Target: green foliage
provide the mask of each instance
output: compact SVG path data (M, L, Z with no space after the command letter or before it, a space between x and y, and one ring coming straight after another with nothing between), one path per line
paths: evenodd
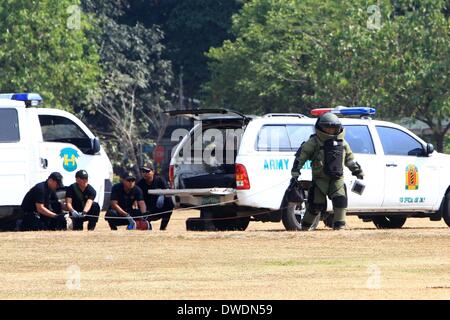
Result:
M173 70L178 75L183 71L184 95L193 98L202 98L201 85L210 79L210 74L207 67L207 59L204 54L213 46L220 46L224 40L230 38L231 16L242 7L242 1L236 0L166 0L162 1L134 0L130 4L123 19L133 26L137 21L150 28L155 24L159 25L165 36L162 42L167 48L165 57L173 63Z
M78 111L77 107L85 102L90 91L94 90L101 71L98 65L99 58L95 42L88 38L86 34L93 31L94 27L86 15L78 10L79 1L73 0L62 0L58 1L44 0L3 0L0 9L0 92L20 92L29 91L40 93L44 98L48 106L74 111Z
M167 117L162 113L164 109L169 109L171 104L170 99L172 75L170 62L162 58L164 47L161 43L164 34L156 27L146 28L140 24L133 26L120 23L121 13L124 5L122 1L116 1L105 6L103 2L85 1L84 8L95 12L101 31L97 36L97 41L101 46L101 63L104 75L91 107L92 116L90 121L95 121L95 126L100 134L106 137L108 141L107 147L108 153L116 166L125 167L137 166L142 162L140 149L141 145L160 138L167 122Z
M332 0L317 2L309 0L254 0L246 3L241 12L233 17L234 41L225 41L222 47L211 49L208 54L213 77L206 87L209 92L212 103L233 107L246 112L306 112L314 106L369 105L378 107L383 116L411 116L424 121L434 131L438 150L443 150L442 139L449 128L442 124L444 119L450 116L448 91L449 84L449 27L445 1L424 0L419 2L406 0L395 1L394 5L388 0L378 1L377 12L364 0L351 0L338 3Z

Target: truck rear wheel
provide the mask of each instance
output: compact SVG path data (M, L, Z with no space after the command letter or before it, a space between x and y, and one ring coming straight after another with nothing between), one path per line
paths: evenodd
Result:
M284 226L287 231L296 231L301 230L301 221L306 211L304 203L298 203L288 202L283 206L282 213L282 222ZM320 221L320 216L318 215L313 224L311 229L315 229L318 225Z
M222 220L213 220L213 224L217 231L245 231L248 226L250 221L250 217L242 217L238 218L235 216L229 218L225 218Z
M238 217L237 213L234 208L229 208L225 207L223 208L206 208L201 210L201 215L199 220L203 220L205 230L210 231L244 231L248 227L250 220L250 216L244 217Z
M214 231L214 229L212 228L208 228L208 227L205 222L206 221L201 218L188 218L186 221L186 229L189 231Z
M373 218L373 222L377 229L393 229L402 228L406 221L407 217L403 216L389 215L385 215L387 216L377 216Z

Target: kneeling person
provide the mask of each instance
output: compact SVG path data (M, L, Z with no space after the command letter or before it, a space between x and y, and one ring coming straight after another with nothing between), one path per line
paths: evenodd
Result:
M144 194L144 200L146 204L147 208L151 215L148 220L151 221L155 221L161 219L160 230L166 230L168 223L169 223L174 206L171 198L160 195L149 195L147 190L158 189L169 189L166 183L160 175L155 175L153 166L150 162L149 164L142 166L141 170L143 177L137 184L140 187Z
M135 217L146 215L147 208L143 198L142 190L136 185L136 177L130 172L126 172L122 177L122 182L114 185L111 192L111 202L106 214L105 219L109 224L111 230L117 230L117 227L123 225L128 225L129 230L136 228L136 224L134 218ZM149 228L151 231L151 224L149 223ZM146 219L138 219L142 221Z
M56 194L57 189L63 187L63 176L58 172L52 172L46 181L36 184L33 188L28 191L23 200L21 207L24 212L24 216L19 230L26 231L51 230L65 230L67 227L66 221Z
M83 230L83 223L88 220L88 230L94 230L98 221L100 210L98 203L94 202L96 195L96 191L88 182L88 174L85 170L81 170L76 173L76 182L68 187L66 191L66 206L70 214L70 216L73 222L73 230Z

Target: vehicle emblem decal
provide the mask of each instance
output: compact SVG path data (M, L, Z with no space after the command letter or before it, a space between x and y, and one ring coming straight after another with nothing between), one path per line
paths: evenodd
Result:
M406 180L405 189L408 190L418 190L419 188L419 175L418 168L414 165L408 165L406 168Z
M79 158L79 155L77 151L71 148L63 148L60 153L60 157L63 158L63 167L66 171L71 172L75 171L77 168L77 158Z

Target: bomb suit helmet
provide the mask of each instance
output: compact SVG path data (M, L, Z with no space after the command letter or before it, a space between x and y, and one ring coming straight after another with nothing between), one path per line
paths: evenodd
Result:
M341 122L335 114L328 112L318 117L315 127L317 131L318 130L324 133L331 135L337 135L341 133L342 131L342 126Z

